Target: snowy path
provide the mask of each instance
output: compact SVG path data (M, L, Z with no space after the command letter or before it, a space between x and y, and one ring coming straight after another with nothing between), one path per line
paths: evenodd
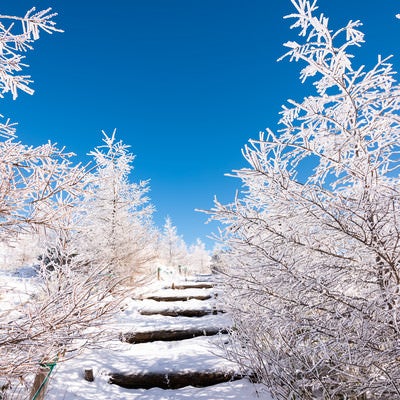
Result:
M158 341L130 344L118 339L129 333L140 333L165 331L169 332L215 329L224 329L230 326L230 318L225 314L213 314L214 310L218 309L216 297L213 288L185 288L186 282L181 289L161 289L145 296L156 298L160 301L152 299L132 300L113 324L115 339L96 349L88 349L82 354L71 360L59 364L52 378L46 399L51 400L104 400L121 400L125 399L156 400L169 399L246 400L248 399L273 400L261 385L254 385L246 379L236 380L204 387L193 387L204 385L204 379L217 374L232 377L239 374L238 366L222 357L222 352L217 345L228 338L223 334L193 337L184 340ZM129 389L110 383L110 374L117 374L123 378L133 376L135 386L139 381L139 387L150 387L147 382L158 381L153 379L157 374L168 387L174 387L173 374L179 378L191 376L190 386L172 389L158 387ZM209 314L201 317L186 317L178 315L181 310L202 310ZM85 368L93 369L95 381L89 383L83 379L83 372ZM178 316L163 316L158 313L168 310L176 312ZM169 298L173 296L179 297L179 301L162 301L162 297ZM204 301L192 297L205 297ZM152 315L145 315L146 311Z

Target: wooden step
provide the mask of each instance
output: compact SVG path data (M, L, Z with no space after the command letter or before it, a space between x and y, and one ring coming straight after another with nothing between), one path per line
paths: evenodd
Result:
M164 301L167 302L184 301L193 300L207 300L212 298L212 295L208 294L209 295L200 295L186 296L182 295L174 296L170 296L156 295L147 297L144 299L154 300L160 302Z
M241 379L244 377L237 372L229 371L178 371L176 372L159 372L131 374L114 373L110 373L109 383L130 389L148 389L156 387L164 389L178 389L186 386L205 387L214 385L225 382Z
M170 287L170 288L175 289L210 289L214 287L214 284L209 282L187 282L185 283L177 283L179 284L173 283Z
M124 333L119 336L121 341L133 344L140 343L144 343L156 341L175 341L188 339L200 336L210 336L218 334L225 334L229 331L225 328L208 327L203 329L195 328L190 329L172 330L163 330L143 332L130 332Z
M148 315L146 316L154 315L158 315L174 317L184 316L185 317L200 317L208 315L216 315L220 313L225 313L225 311L215 309L211 310L207 309L198 309L200 310L195 309L189 310L191 309L177 310L148 310L144 309L139 311L141 315Z

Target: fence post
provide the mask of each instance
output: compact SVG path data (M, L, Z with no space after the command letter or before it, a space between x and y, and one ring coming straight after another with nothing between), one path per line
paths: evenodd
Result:
M44 400L46 391L48 384L48 379L50 375L56 364L56 362L50 363L40 364L38 371L36 374L33 385L30 395L29 400Z
M49 367L41 365L36 373L32 389L30 395L30 399L33 400L43 400L44 398L45 391L47 387L47 382L46 378L50 370Z
M94 380L94 378L93 369L89 368L85 368L87 369L84 369L84 379L89 382L93 382Z

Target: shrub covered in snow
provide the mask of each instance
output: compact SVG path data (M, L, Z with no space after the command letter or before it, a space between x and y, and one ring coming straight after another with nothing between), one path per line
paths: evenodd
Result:
M337 31L330 30L325 15L316 15L316 1L292 0L295 10L290 17L304 41L286 43L290 60L304 62L300 80L313 79L316 92L300 101L291 100L281 113L282 128L279 134L269 131L245 147L243 153L250 166L234 173L246 187L232 204L224 205L216 202L212 217L227 225L221 240L226 244L223 252L226 294L230 296L229 307L236 322L232 334L238 346L230 355L254 370L262 381L270 387L278 399L317 399L368 398L391 399L400 397L399 339L400 229L399 156L400 146L400 88L388 58L379 57L374 68L354 67L350 47L362 45L363 39L359 21L352 21ZM305 178L299 173L305 167L312 172Z

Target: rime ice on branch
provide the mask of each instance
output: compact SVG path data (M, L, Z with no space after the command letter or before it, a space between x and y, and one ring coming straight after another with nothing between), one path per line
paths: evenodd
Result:
M285 43L288 51L284 57L305 64L299 77L302 81L312 79L316 92L301 101L291 100L282 110L280 122L282 129L277 133L269 130L244 148L243 154L250 167L233 172L242 181L244 189L231 204L224 205L216 201L211 217L225 224L221 239L225 246L220 255L226 275L225 285L231 312L235 320L235 330L231 333L237 344L230 352L230 356L240 361L245 368L252 368L278 399L372 398L391 399L400 397L400 372L398 358L400 296L400 183L399 179L400 121L400 89L388 58L379 57L375 66L368 71L364 66L356 67L351 52L352 46L360 46L364 41L360 21L351 21L341 29L334 31L329 28L327 16L317 14L316 1L293 0L294 13L286 17L294 20L292 27L300 31L301 41Z

